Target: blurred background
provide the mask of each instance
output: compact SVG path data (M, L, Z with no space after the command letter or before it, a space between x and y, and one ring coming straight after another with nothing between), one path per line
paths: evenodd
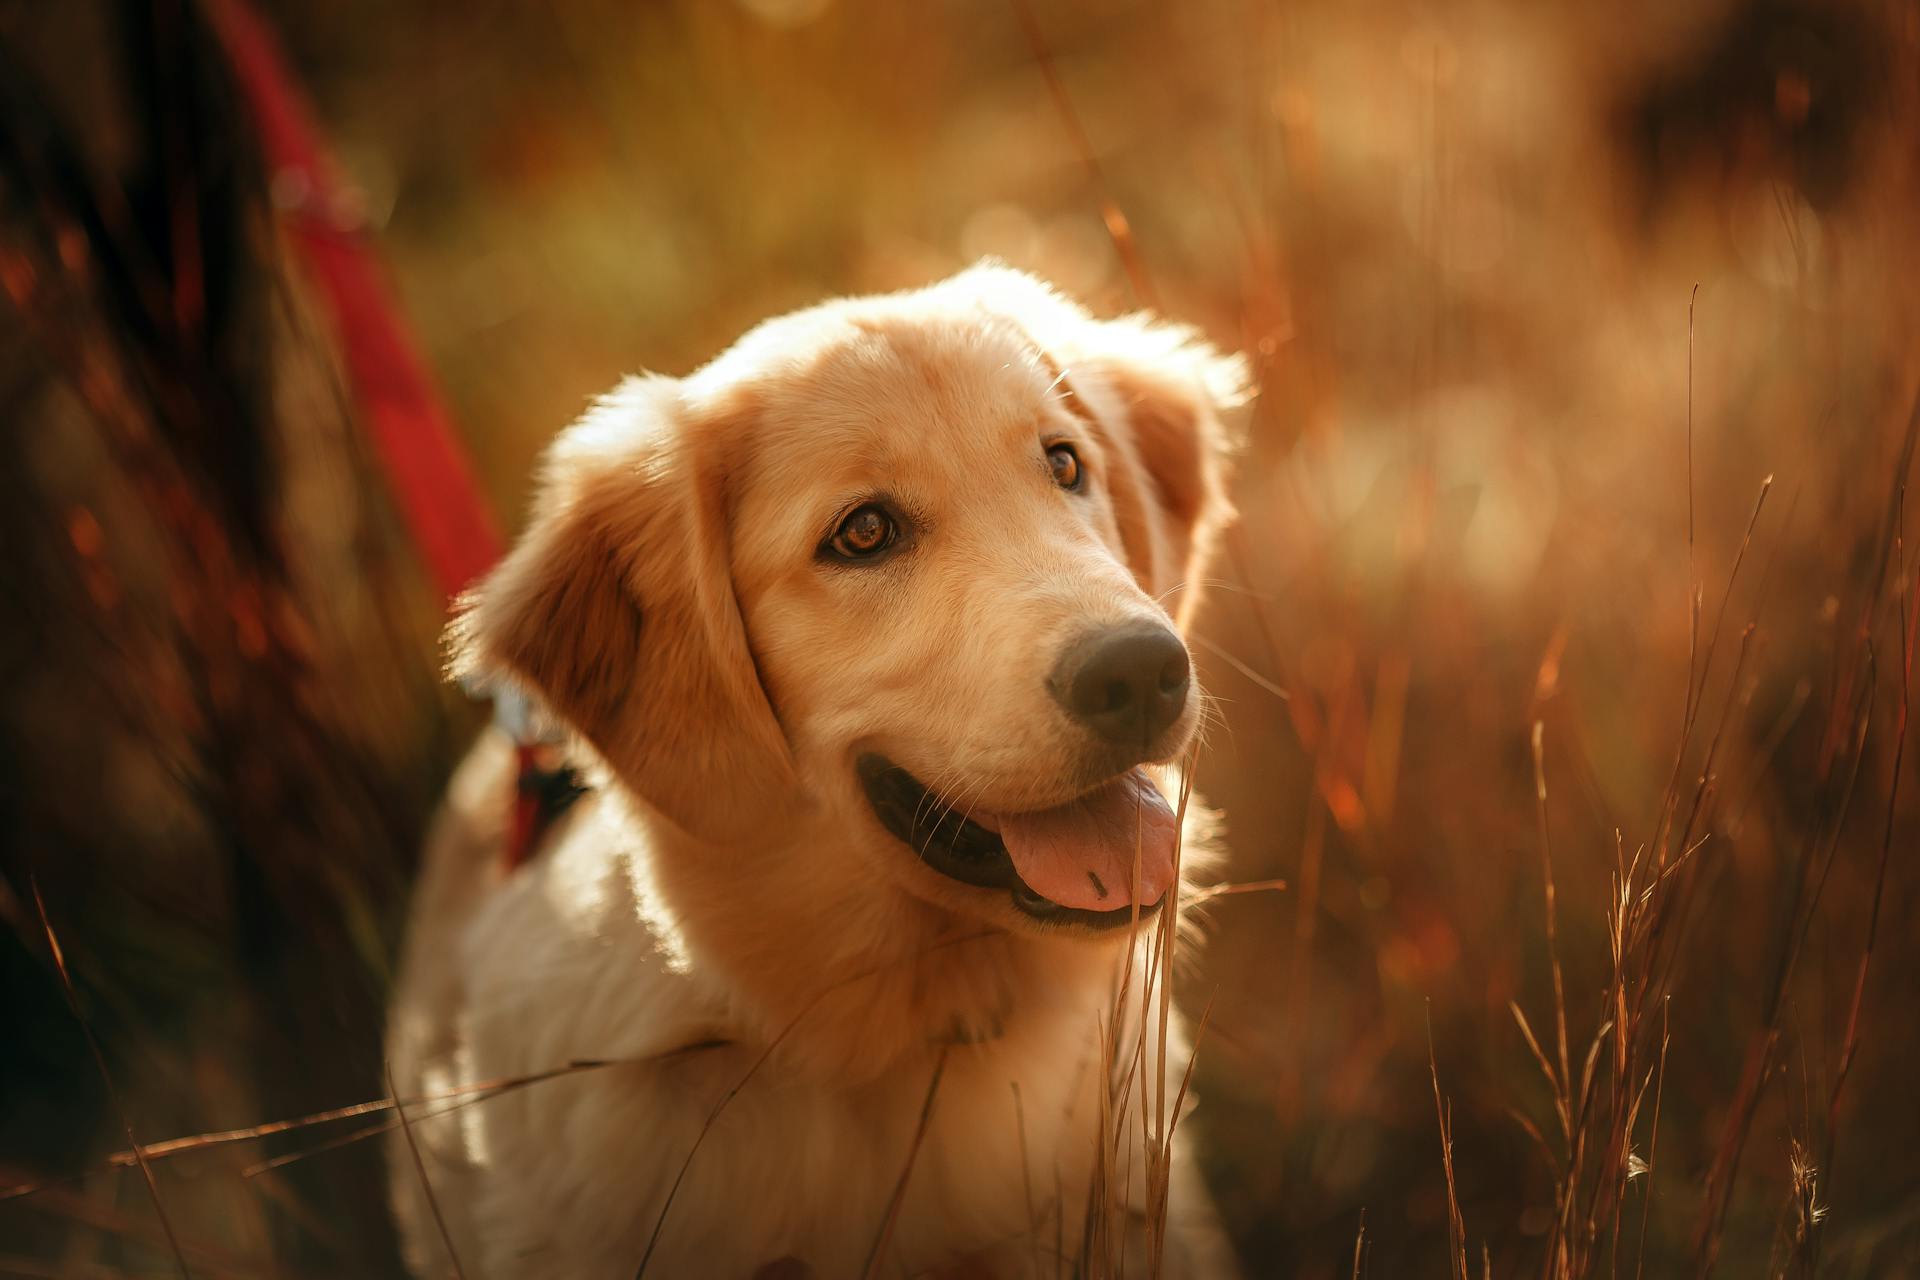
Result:
M1213 1009L1199 1051L1196 1141L1250 1275L1920 1275L1920 780L1905 744L1916 591L1905 504L1920 376L1920 7L1911 0L1628 0L1610 5L1229 0L880 4L843 0L261 1L337 165L326 184L274 160L231 52L243 10L221 0L0 0L0 529L0 1275L121 1276L178 1269L140 1172L101 1164L128 1144L237 1128L383 1097L378 1025L419 838L444 776L486 713L437 679L443 587L388 484L368 386L322 288L314 242L370 251L499 527L514 528L543 442L628 371L688 372L758 319L833 294L918 285L988 254L1039 272L1104 314L1151 305L1253 358L1260 382L1234 484L1241 520L1209 582L1196 655L1226 714L1196 780L1227 820L1231 880L1288 886L1217 899L1183 997ZM374 1115L179 1152L151 1170L194 1275L394 1275ZM72 974L69 1003L35 893Z

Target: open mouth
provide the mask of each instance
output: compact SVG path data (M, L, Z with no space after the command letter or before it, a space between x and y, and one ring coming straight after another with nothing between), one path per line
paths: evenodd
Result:
M1154 914L1172 885L1177 819L1144 772L1137 767L1059 807L1023 813L963 813L940 799L904 769L877 754L861 756L855 766L873 810L889 832L912 848L926 866L969 886L1007 891L1015 908L1038 921L1108 930Z

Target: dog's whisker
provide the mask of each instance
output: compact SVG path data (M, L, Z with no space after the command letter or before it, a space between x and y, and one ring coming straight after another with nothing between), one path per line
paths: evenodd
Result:
M941 814L942 821L960 805L962 797L966 794L965 779L959 779L949 791L952 797L946 804ZM973 801L969 800L966 804L966 809L962 816L963 821L969 820L973 805ZM977 799L977 786L974 790Z
M1291 692L1273 680L1263 675L1227 650L1195 634L1190 639L1227 663L1251 683L1283 700L1291 700Z
M935 774L927 786L920 802L916 805L915 822L920 822L929 809L937 814L932 825L937 827L951 809L951 805L945 803L947 794L954 788L962 784L965 780L958 767L948 767Z
M963 797L971 790L977 797L979 786L977 781L970 781L958 767L950 767L935 775L935 780L927 789L937 815L932 825L937 826L959 806ZM967 802L967 815L971 813L972 801Z
M974 810L978 797L976 796L974 800L969 801L963 815L963 820L971 821L971 815Z
M1169 597L1183 590L1216 589L1230 591L1269 603L1276 603L1278 598L1251 590L1243 584L1225 578L1201 578L1197 579L1183 579L1174 583L1154 597L1156 603L1163 603Z
M931 825L937 827L952 806L944 804L947 792L961 781L956 769L943 769L925 789L922 798L916 805L915 822L919 823L930 809L937 814Z

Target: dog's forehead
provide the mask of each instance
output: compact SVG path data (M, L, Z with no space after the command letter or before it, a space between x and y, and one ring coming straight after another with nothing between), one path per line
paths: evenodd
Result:
M817 476L875 470L967 468L1030 442L1056 399L1055 376L1036 346L1008 322L983 315L908 318L870 317L849 323L804 360L768 374L759 385L755 451L770 466L786 470L798 465Z

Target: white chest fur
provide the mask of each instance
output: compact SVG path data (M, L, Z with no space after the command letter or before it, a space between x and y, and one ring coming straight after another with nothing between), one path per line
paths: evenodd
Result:
M884 1233L884 1274L933 1274L967 1260L995 1276L1054 1275L1057 1252L1079 1250L1102 1136L1115 1177L1109 1200L1144 1204L1148 1176L1137 1148L1139 1091L1131 1091L1132 1122L1103 1114L1102 1031L1113 993L1111 964L1045 963L1085 951L1043 952L1040 968L1020 974L1020 990L973 1040L926 1034L904 1048L858 1031L874 1003L924 991L928 975L853 973L829 1000L773 1015L729 996L731 985L704 964L657 900L641 858L591 812L542 860L459 901L430 866L421 909L442 913L440 937L417 921L389 1039L401 1095L430 1095L544 1074L568 1063L605 1063L488 1096L432 1119L437 1103L412 1110L429 1178L468 1276L631 1278L646 1257L648 1276L744 1276L793 1255L822 1277L861 1276ZM395 1197L412 1262L420 1274L443 1273L441 1240L407 1153L395 1150ZM921 964L968 965L967 941ZM812 1019L830 1023L831 1052L809 1029ZM1187 1055L1177 1043L1167 1048L1175 1081ZM1153 1080L1158 1036L1149 1036L1144 1066Z

